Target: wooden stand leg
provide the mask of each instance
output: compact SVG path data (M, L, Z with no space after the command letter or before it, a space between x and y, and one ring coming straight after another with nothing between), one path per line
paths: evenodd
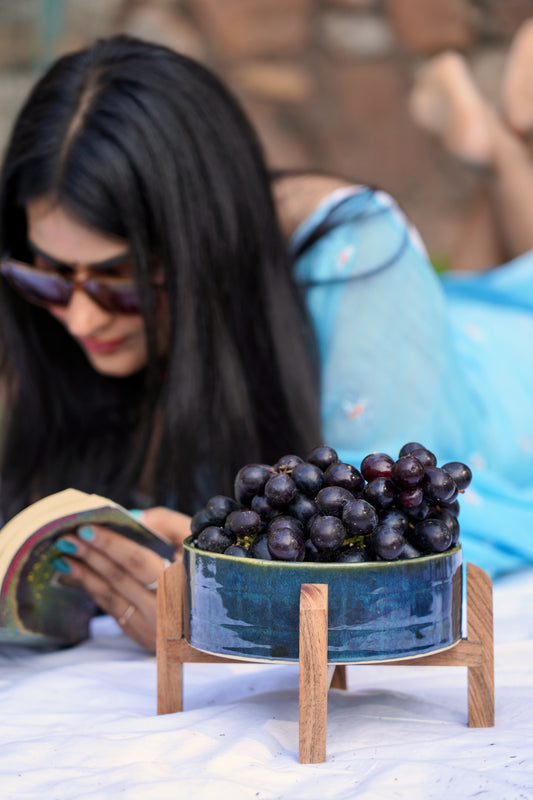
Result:
M168 645L170 641L183 638L183 603L182 596L185 583L184 567L182 563L174 563L164 571L158 581L157 588L157 631L156 642L157 664L157 714L166 714L181 711L183 707L183 662L170 661L168 657Z
M494 660L492 584L488 575L476 565L467 563L467 625L469 642L479 642L481 654L481 665L468 666L468 699L469 727L490 727L494 725L495 704L494 697Z
M299 662L300 666L299 691L299 763L317 763L325 761L326 755L327 703L327 643L328 633L327 584L303 584L301 587L300 602Z
M346 670L346 666L342 665L336 665L331 682L330 687L331 688L346 690L347 688Z

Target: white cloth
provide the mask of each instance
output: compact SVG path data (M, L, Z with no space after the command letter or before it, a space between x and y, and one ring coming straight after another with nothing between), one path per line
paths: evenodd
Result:
M184 670L184 712L156 716L156 661L126 638L109 617L94 622L92 640L60 653L37 654L10 647L0 648L0 793L3 800L67 800L140 799L235 800L314 799L357 800L447 800L451 797L520 800L533 798L533 618L529 612L533 602L533 572L529 572L495 583L496 727L472 730L467 724L467 682L466 667L348 666L348 691L329 691L327 758L324 764L304 765L298 762L298 665L186 664Z

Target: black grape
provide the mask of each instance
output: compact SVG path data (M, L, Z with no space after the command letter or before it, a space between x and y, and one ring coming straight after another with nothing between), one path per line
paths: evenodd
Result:
M307 525L310 520L318 511L318 507L315 501L310 497L304 494L297 492L292 500L287 507L287 511L305 525Z
M360 469L361 473L366 480L370 481L378 477L390 478L391 474L391 471L394 461L388 454L378 452L380 453L372 453L368 455L362 460Z
M418 459L424 468L430 466L437 466L437 461L436 456L430 451L425 448L416 449L411 452L410 455Z
M371 504L361 498L353 500L345 505L342 512L342 520L349 536L366 536L371 534L379 521L378 515L375 509Z
M442 552L448 549L452 543L452 534L447 524L442 520L429 517L417 523L409 535L411 543L425 553L429 553Z
M460 513L460 505L457 499L455 499L451 502L445 503L439 503L437 507L442 508L448 511L454 515L454 516L458 517Z
M191 527L191 533L196 536L205 528L211 524L208 516L204 507L194 514L191 520L190 529Z
M404 507L408 515L409 519L419 521L427 517L433 507L430 504L427 500L423 499L419 505L412 507Z
M404 457L402 456L410 455L414 450L421 449L425 450L426 448L421 444L417 442L409 442L402 446L399 452L399 458Z
M261 494L254 496L251 501L251 509L257 513L263 520L267 521L273 519L281 513L280 509L273 507L266 497Z
M410 489L406 489L399 492L397 497L398 503L407 509L415 508L423 502L424 498L423 492L419 485Z
M329 466L324 473L324 482L326 486L339 486L349 491L355 496L359 495L362 491L364 487L364 480L360 472L352 465L342 462L338 462Z
M273 466L275 471L281 473L288 473L293 471L295 467L303 463L303 459L298 456L294 455L285 455L280 458Z
M273 560L268 547L268 534L262 532L255 537L250 546L250 556L257 559L268 560Z
M391 478L393 482L403 489L410 489L416 487L421 482L424 475L424 468L418 459L411 455L407 455L397 460L392 467L391 472Z
M379 516L379 522L382 524L386 524L387 526L396 530L403 534L407 531L409 524L409 519L406 513L399 509L391 508L381 512Z
M402 560L420 557L423 553L407 540L404 545L403 549L399 557Z
M303 539L305 530L304 526L300 521L293 517L286 515L281 515L270 522L267 529L267 533L269 534L274 531L284 528L288 528L292 530Z
M355 544L351 544L343 547L339 550L334 559L335 563L361 563L367 561L365 550L361 547Z
M318 515L313 521L310 527L310 538L318 550L323 551L335 551L341 546L346 536L346 530L340 519L335 516L326 516Z
M274 530L268 534L267 545L272 557L279 560L294 561L299 561L303 560L305 553L305 546L303 538L290 528L286 527Z
M235 544L231 544L224 552L225 555L230 555L236 557L246 557L246 558L250 557L250 552L246 548L241 545Z
M231 544L235 543L235 537L228 531L215 526L210 526L203 529L199 535L197 544L199 548L210 552L223 553Z
M435 502L449 502L457 491L457 487L452 477L442 469L437 467L428 467L425 470L421 485L425 497L429 500Z
M389 479L385 478L376 478L367 484L363 493L363 498L375 507L379 509L391 506L395 500L396 492L393 482Z
M385 560L394 560L399 558L405 545L405 539L402 533L385 523L382 523L377 526L372 535L371 540L371 546L377 556Z
M322 470L314 464L307 462L303 462L295 467L291 475L299 491L306 495L314 497L324 484L324 474Z
M227 519L226 529L230 531L238 537L243 537L255 535L259 530L261 526L261 519L255 511L249 510L241 510L232 512Z
M266 498L273 507L282 507L286 505L292 500L296 493L296 485L292 479L288 474L281 473L272 475L264 486L264 493Z
M316 503L320 512L324 515L329 516L341 516L346 505L355 499L352 493L340 486L327 486L320 490L316 497Z
M306 461L314 464L324 471L332 464L338 462L338 453L331 447L323 445L312 450L307 456Z
M466 464L459 462L450 462L443 465L442 469L450 475L456 484L459 491L464 491L470 485L472 478L472 473L470 469Z
M305 548L305 552L304 561L315 562L323 561L324 556L315 546L310 538L307 538L304 544Z
M234 495L237 501L244 505L248 504L254 495L262 493L266 483L272 474L273 470L270 466L263 464L248 464L240 469L236 476L234 483Z
M239 504L232 498L221 495L217 495L210 498L205 507L205 511L211 525L219 526L223 526L228 514L239 508Z
M438 519L443 521L448 527L452 536L451 545L456 544L459 538L460 530L459 523L456 516L442 507L442 509L434 509L429 516L429 519Z
M459 492L457 485L456 484L453 492L446 502L449 504L453 503L453 501L455 501L458 496Z

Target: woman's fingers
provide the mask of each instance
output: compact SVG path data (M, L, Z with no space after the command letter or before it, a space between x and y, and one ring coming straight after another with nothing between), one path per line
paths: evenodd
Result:
M103 526L92 525L79 528L76 535L66 535L56 542L65 572L88 592L103 611L115 617L126 633L139 644L149 650L154 650L156 629L156 596L154 590L158 579L168 564L160 555ZM181 550L183 541L190 533L190 517L163 507L156 507L143 511L142 523L174 544L177 554Z
M150 550L105 527L95 525L78 529L78 535L68 535L56 541L56 547L61 554L62 562L71 579L78 583L88 592L103 611L115 617L128 635L144 647L153 651L155 644L156 622L156 597L153 586L168 564L162 557Z
M154 592L146 588L150 581L145 580L145 575L153 576L161 573L165 567L163 559L146 548L136 545L141 552L135 554L134 571L132 567L132 559L125 552L122 563L119 555L122 547L122 543L117 544L113 553L82 542L78 545L76 553L77 560L84 563L91 571L105 582L113 592L133 603L151 601L155 604ZM149 562L147 565L141 564L143 557ZM102 534L102 540L108 538ZM118 609L120 615L124 609ZM125 551L130 548L124 547Z
M97 553L101 553L118 568L117 573L113 572L113 564L109 564L110 580L114 580L123 573L131 576L144 586L148 586L158 579L167 564L163 558L148 548L137 543L103 526L93 525L78 529L77 535L77 548L76 555L85 559L89 557L95 558ZM76 537L65 537L71 540Z
M88 548L84 555L62 556L62 561L69 567L69 577L88 592L100 608L106 613L114 616L127 634L143 647L151 651L155 650L156 620L156 595L133 579L103 555Z

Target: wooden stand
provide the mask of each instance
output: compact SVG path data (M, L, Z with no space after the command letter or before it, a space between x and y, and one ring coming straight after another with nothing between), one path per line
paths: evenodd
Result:
M299 684L299 763L318 763L326 760L327 695L329 687L346 689L346 665L327 665L328 605L328 587L324 584L302 584L300 597ZM377 663L385 665L434 666L466 666L468 670L468 722L471 727L489 727L494 725L494 661L493 638L492 584L488 574L470 562L467 566L467 635L450 648L438 653ZM220 663L246 660L210 655L191 647L185 636L187 622L183 617L186 583L183 565L176 563L167 569L159 579L157 594L157 682L158 714L178 712L183 709L183 664L190 662Z

